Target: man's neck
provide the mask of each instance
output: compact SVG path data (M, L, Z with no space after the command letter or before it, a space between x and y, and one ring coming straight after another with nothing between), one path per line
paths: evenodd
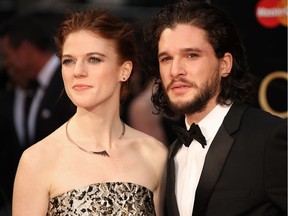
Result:
M190 114L185 114L187 121L188 124L191 125L193 123L197 124L209 114L217 105L216 99L215 101L210 100L204 109L198 112L197 112Z

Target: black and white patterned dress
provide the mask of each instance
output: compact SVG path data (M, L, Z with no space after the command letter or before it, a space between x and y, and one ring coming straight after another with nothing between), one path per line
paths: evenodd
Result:
M107 182L105 183L98 183L89 185L79 189L74 189L50 199L47 216L80 216L109 216L107 215L116 216L156 216L153 200L153 193L145 187L134 183L114 182Z

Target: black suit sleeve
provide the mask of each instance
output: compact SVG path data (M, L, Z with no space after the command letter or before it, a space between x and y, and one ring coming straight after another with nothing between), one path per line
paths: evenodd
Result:
M268 197L285 212L287 212L287 124L282 124L280 125L274 127L276 128L271 128L271 132L267 140L266 145L264 167L265 191Z

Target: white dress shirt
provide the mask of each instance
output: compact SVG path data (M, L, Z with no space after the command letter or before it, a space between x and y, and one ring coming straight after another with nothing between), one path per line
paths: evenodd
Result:
M196 191L197 187L202 171L204 163L205 158L209 148L213 140L225 117L231 106L225 106L217 105L205 118L201 120L198 124L206 140L207 144L204 149L199 142L194 139L189 147L187 147L184 145L180 148L175 157L175 173L176 171L175 180L175 192L180 216L191 216L193 211L194 201ZM186 119L185 119L187 129L191 128Z
M37 77L37 79L39 86L31 103L31 104L28 116L28 129L29 137L33 140L35 136L36 119L41 100L44 98L45 90L48 86L56 70L60 63L59 58L55 55L53 55L43 68L42 68ZM24 89L18 87L15 89L14 110L14 123L19 140L20 144L24 144L25 140L24 141L25 136L24 127L24 106L26 94Z

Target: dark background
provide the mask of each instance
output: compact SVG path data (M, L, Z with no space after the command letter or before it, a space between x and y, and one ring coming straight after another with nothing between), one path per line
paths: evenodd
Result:
M257 77L260 85L263 79L268 75L276 71L283 71L287 73L287 26L282 25L272 28L268 28L261 25L257 20L255 13L256 4L261 0L251 0L247 1L239 0L210 0L209 2L226 10L231 16L239 30L244 41L246 47L251 70ZM139 30L148 18L158 12L163 5L177 1L175 0L0 0L0 24L13 15L19 13L34 13L39 15L43 19L43 23L47 28L51 28L51 36L55 33L57 27L63 16L65 9L78 9L88 7L105 7L121 17L134 23ZM277 115L284 112L284 118L287 118L287 79L277 78L270 82L266 92L266 96L271 110L266 110ZM265 109L260 106L259 99L255 99L255 105ZM0 68L1 66L1 55L0 57Z

